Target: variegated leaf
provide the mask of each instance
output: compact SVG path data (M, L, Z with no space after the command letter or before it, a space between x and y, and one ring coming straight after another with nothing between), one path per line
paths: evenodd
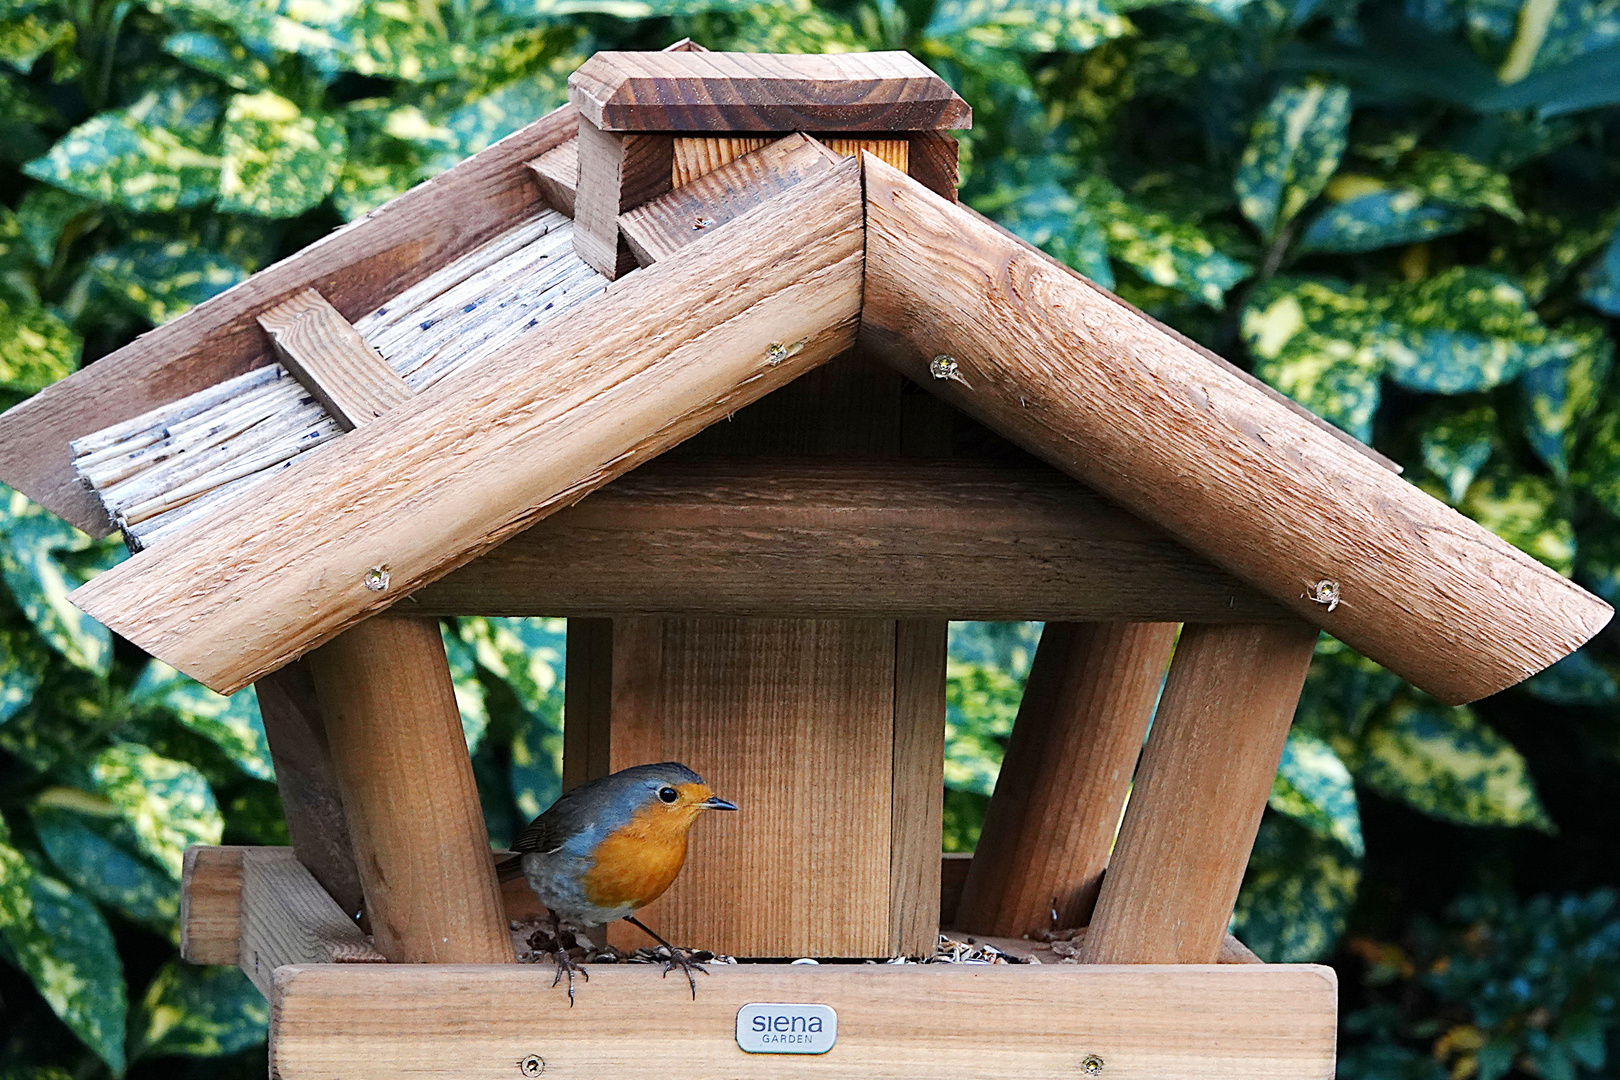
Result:
M207 781L194 766L159 756L147 747L130 743L117 743L97 754L88 767L95 790L115 807L133 829L143 852L166 870L176 880L180 879L184 850L192 844L219 844L223 830L223 820Z
M1029 243L1041 248L1106 288L1113 288L1114 278L1108 254L1108 238L1100 223L1093 218L1086 204L1072 195L1055 182L1049 182L1020 192L994 215L999 223Z
M1387 314L1392 342L1388 350L1390 378L1409 389L1450 395L1487 389L1516 378L1528 363L1538 360L1547 344L1547 333L1522 290L1505 277L1479 268L1458 266L1411 286L1391 290Z
M1373 340L1380 314L1363 289L1330 281L1276 277L1255 291L1244 311L1241 326L1244 341L1255 360L1255 374L1321 416L1361 439L1370 440L1372 420L1380 400L1380 379L1387 359Z
M17 208L16 221L22 239L26 242L36 264L48 268L57 257L58 249L65 238L69 242L100 218L98 205L62 189L41 185L30 187Z
M1592 656L1590 651L1584 648L1561 659L1548 668L1521 684L1525 691L1538 699L1564 705L1608 705L1620 699L1620 687L1613 676Z
M1499 536L1566 576L1573 572L1575 556L1575 537L1572 525L1561 509L1558 491L1542 477L1514 472L1503 466L1486 472L1467 491L1458 508Z
M1022 693L1022 683L1003 667L992 664L951 659L947 664L945 784L950 789L988 795L993 791L1003 753L1001 741L1010 735Z
M13 626L0 627L0 725L4 724L30 703L41 684L48 661L48 657L33 634L28 630Z
M85 551L92 543L87 537L16 492L0 487L0 575L16 602L47 643L70 662L89 671L105 674L111 659L111 637L106 628L82 612L68 600L68 593L82 581L65 567L58 553Z
M1345 151L1351 108L1349 89L1336 84L1312 82L1279 90L1254 122L1234 185L1242 212L1268 239L1288 223L1323 190Z
M1111 256L1129 266L1150 283L1176 290L1214 309L1222 308L1227 291L1250 275L1251 266L1220 251L1206 231L1194 223L1142 207L1124 196L1114 184L1093 176L1082 183L1083 196L1094 219L1101 223Z
M776 0L765 3L757 2L734 8L729 7L685 16L676 20L677 33L709 45L735 51L795 53L831 53L861 51L866 47L848 22L819 7L811 0Z
M75 25L71 20L55 17L45 9L0 19L0 61L26 74L40 58L54 50L71 56L71 48L77 38Z
M1382 187L1329 206L1309 223L1300 238L1298 249L1304 252L1355 253L1420 242L1460 232L1475 222L1476 214L1468 209L1427 198L1419 192L1403 187Z
M82 343L78 335L57 315L45 307L16 298L7 299L0 294L0 388L25 394L33 393L71 374L78 366Z
M1434 200L1458 207L1490 210L1514 222L1522 222L1524 217L1514 198L1509 179L1506 175L1471 157L1450 151L1426 148L1415 151L1396 172L1395 182L1424 194Z
M269 1016L269 1005L238 966L196 966L174 958L160 968L130 1019L130 1054L135 1059L177 1055L216 1057L231 1054L265 1041Z
M168 212L205 203L215 196L220 178L220 159L176 135L174 127L161 125L162 95L155 91L130 108L99 114L70 131L44 156L24 165L25 174L91 200L115 205L139 212Z
M1268 801L1272 809L1297 821L1316 834L1340 843L1352 855L1360 859L1365 850L1358 806L1350 771L1325 741L1299 728L1290 731Z
M54 788L43 792L30 807L31 820L44 850L63 875L87 896L166 936L177 936L180 899L179 883L139 853L139 845L127 823L117 816L118 810L102 798L76 789Z
M275 780L274 771L265 731L254 691L246 688L229 697L219 695L160 661L152 660L130 691L129 699L132 705L160 708L171 714L181 725L214 743L247 775L263 780Z
M247 270L222 255L181 240L165 241L136 241L98 252L89 262L89 271L97 283L131 307L155 327L247 278Z
M1290 819L1268 813L1261 823L1230 926L1234 935L1269 963L1294 963L1321 960L1331 953L1341 934L1361 881L1360 861L1336 841L1322 837Z
M320 203L333 190L348 150L344 127L333 117L304 115L293 102L268 91L259 94L234 96L226 111L222 135L222 170L219 183L219 209L275 218L294 216Z
M1620 317L1620 230L1617 230L1604 252L1602 257L1585 278L1583 293L1584 300L1605 314Z
M254 92L266 89L272 81L273 75L270 65L263 57L251 51L239 41L199 31L189 31L171 35L163 41L164 51L197 70L218 78L236 90Z
M1614 352L1614 342L1603 325L1594 322L1570 320L1548 337L1547 345L1538 351L1536 359L1520 379L1519 385L1526 401L1525 434L1533 449L1559 479L1567 479L1578 432L1577 423L1590 415L1597 406L1608 379Z
M475 650L447 627L440 627L465 740L470 753L476 754L488 729L490 720L484 688L479 678Z
M1029 52L1083 52L1103 42L1132 32L1131 23L1101 0L939 0L923 32L929 38L965 37L985 47Z
M1498 420L1496 410L1489 405L1478 405L1462 410L1448 410L1424 425L1421 440L1421 451L1424 466L1445 484L1447 500L1454 505L1460 503L1474 480L1489 461L1496 447Z
M1400 800L1434 817L1469 825L1526 826L1545 831L1553 830L1524 761L1517 751L1466 707L1447 707L1409 694L1396 699L1369 728L1353 771L1356 779L1389 798Z

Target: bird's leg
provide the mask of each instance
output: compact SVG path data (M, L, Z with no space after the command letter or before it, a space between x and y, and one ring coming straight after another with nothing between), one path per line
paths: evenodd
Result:
M666 978L669 971L679 967L688 979L693 999L695 1001L696 984L692 974L693 970L706 974L710 974L703 964L693 959L692 950L682 949L672 945L660 935L632 916L625 916L625 920L642 930L670 952L670 958L666 963L664 974Z
M555 946L554 954L557 970L552 986L556 987L566 971L568 979L568 993L571 1009L575 1003L574 976L576 970L589 982L588 970L574 961L569 955L568 948L564 945L560 921L556 913L552 911L551 916L553 939Z

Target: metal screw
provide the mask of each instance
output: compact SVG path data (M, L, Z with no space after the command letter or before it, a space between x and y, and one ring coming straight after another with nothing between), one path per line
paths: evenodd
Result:
M700 216L695 219L692 227L694 231L700 231L707 228L715 223L714 219Z
M537 1055L531 1054L521 1059L518 1066L523 1076L532 1078L540 1076L545 1070L545 1061Z
M766 351L765 358L768 363L772 365L778 364L782 360L786 358L788 354L787 346L783 343L778 341L770 343Z
M1088 1055L1081 1063L1081 1068L1087 1075L1094 1076L1101 1074L1104 1063L1102 1059L1096 1055Z
M1330 579L1324 579L1313 584L1310 589L1310 600L1326 606L1329 612L1333 612L1342 600L1341 590L1339 583Z
M390 582L390 575L388 566L376 566L367 570L363 578L364 585L369 591L378 592L386 590Z
M929 366L929 372L936 379L944 381L955 381L970 389L970 385L960 373L958 361L953 357L947 354L939 354L934 357Z

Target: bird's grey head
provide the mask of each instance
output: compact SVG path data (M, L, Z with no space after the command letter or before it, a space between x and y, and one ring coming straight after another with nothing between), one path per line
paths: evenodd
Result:
M703 779L693 770L678 762L664 762L627 768L611 776L615 782L629 786L645 788L650 798L666 804L691 801L693 805L708 809L736 810L735 804L714 796ZM690 785L697 785L700 790L695 793Z

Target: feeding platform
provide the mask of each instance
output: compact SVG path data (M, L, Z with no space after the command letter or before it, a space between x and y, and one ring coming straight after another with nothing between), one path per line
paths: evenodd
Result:
M1326 967L1247 963L1225 931L1318 633L1327 631L1445 702L1469 701L1515 684L1577 649L1612 616L1607 605L1401 479L1390 461L957 203L955 140L969 107L905 53L803 57L710 53L685 43L662 53L599 53L573 76L569 104L0 416L0 478L91 533L121 530L136 555L74 593L74 602L138 645L222 693L256 687L292 840L291 849L193 849L185 886L184 955L199 962L239 963L272 1002L271 1070L278 1077L878 1076L1331 1077L1337 988ZM669 939L753 961L807 956L848 962L718 964L696 993L651 967L595 965L571 1010L550 969L514 963L514 897L498 885L435 616L542 615L568 617L564 786L647 761L684 760L745 811L698 833L681 879L640 916ZM940 857L946 625L951 618L1047 620L978 849L970 860ZM939 928L1012 939L1054 925L1087 930L1043 965L869 964L862 960L933 953Z

